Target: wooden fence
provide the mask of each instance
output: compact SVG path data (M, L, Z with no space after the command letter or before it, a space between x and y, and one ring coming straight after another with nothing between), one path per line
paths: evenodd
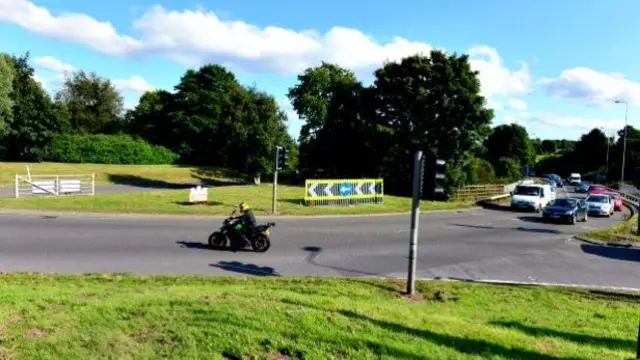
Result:
M487 199L493 196L505 194L505 185L499 184L484 184L482 185L468 185L460 188L452 195L452 200L456 201L465 202L469 202L478 201L483 199Z

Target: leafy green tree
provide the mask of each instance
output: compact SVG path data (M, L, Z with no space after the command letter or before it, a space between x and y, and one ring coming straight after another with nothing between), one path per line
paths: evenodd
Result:
M8 124L11 120L12 115L13 101L11 97L13 90L14 70L11 59L7 54L0 54L0 138L8 131Z
M113 85L110 80L102 78L94 73L87 73L81 70L65 80L63 87L56 95L56 100L66 105L70 115L71 127L75 132L83 134L90 134L107 133L112 132L119 127L120 121L123 111L123 99L119 92Z
M371 89L364 88L352 72L333 64L323 63L316 67L308 69L298 77L298 83L289 89L288 96L299 117L305 122L300 132L300 167L308 171L322 170L323 176L354 177L367 175L372 176L379 173L378 148L372 144L376 141L375 125L371 121L373 109Z
M175 88L175 95L164 91L148 92L142 96L137 107L126 114L126 128L132 133L142 137L155 144L166 146L181 156L181 161L193 164L223 166L244 172L259 182L261 175L271 171L275 146L285 146L295 151L295 144L287 133L286 116L272 96L253 88L247 88L240 85L233 74L222 66L210 64L195 70L187 70Z
M542 141L541 146L541 151L544 153L555 153L557 150L557 142L555 141L546 139Z
M125 116L125 128L127 132L144 138L152 143L165 146L172 148L176 148L176 141L179 135L176 130L176 125L168 114L173 105L173 95L167 91L163 90L147 91L140 97L138 105L133 109L127 112Z
M467 154L479 146L490 130L493 111L484 107L485 99L480 94L480 83L476 72L471 69L467 55L448 55L440 51L432 51L430 56L416 55L405 58L399 62L390 62L375 72L376 106L376 113L380 123L380 130L387 136L389 147L385 149L388 155L385 160L388 175L396 181L396 190L406 193L410 192L412 158L415 150L424 150L429 162L433 162L437 156L448 161L448 168L451 173L461 173L453 169L463 167L468 161ZM448 176L447 188L455 187L463 184L470 176ZM433 185L425 182L428 187Z
M501 157L498 161L496 168L496 172L498 176L508 181L515 181L521 178L520 163L518 159L506 157Z
M577 171L584 172L589 172L598 170L604 167L606 160L608 141L607 137L599 128L595 128L587 133L582 135L580 139L576 144L574 150L577 155L573 164L566 164L577 170L572 170L568 168L564 171L569 172Z
M486 158L497 168L501 158L506 157L514 159L518 161L523 166L533 165L535 154L526 129L520 125L516 124L496 126L485 142L485 146L487 150Z
M20 160L37 161L42 159L44 148L54 134L60 130L61 126L53 109L51 100L43 88L33 78L34 70L29 65L29 52L21 57L11 56L10 60L14 69L13 90L10 96L13 103L12 116L7 125L8 130L0 144L0 156L8 160Z

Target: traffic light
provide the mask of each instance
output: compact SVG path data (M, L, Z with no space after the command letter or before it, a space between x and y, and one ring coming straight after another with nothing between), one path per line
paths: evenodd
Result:
M276 170L280 170L288 166L288 152L285 148L278 146L276 148Z
M444 198L445 196L444 186L445 180L445 173L446 167L445 169L446 162L438 158L435 165L434 198Z

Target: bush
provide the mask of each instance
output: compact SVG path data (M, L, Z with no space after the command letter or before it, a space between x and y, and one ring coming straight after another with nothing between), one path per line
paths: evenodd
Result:
M473 158L472 162L473 170L473 184L496 184L497 180L494 168L492 164L488 161L484 159L478 158Z
M151 144L143 140L126 135L55 135L49 144L45 153L45 161L69 163L123 164L151 165L170 164L174 163L178 160L179 156L167 148Z

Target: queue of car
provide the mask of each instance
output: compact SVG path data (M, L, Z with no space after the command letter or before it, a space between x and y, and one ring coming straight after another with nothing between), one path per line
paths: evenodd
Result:
M514 189L511 204L512 210L532 210L542 214L543 221L555 221L573 224L580 221L586 222L589 216L612 216L615 212L622 211L623 204L620 195L607 189L604 185L591 183L587 181L583 181L579 173L572 173L565 181L570 184L575 186L575 192L588 194L586 198L556 198L557 187L563 187L563 180L556 174L548 174L541 184L520 184Z

